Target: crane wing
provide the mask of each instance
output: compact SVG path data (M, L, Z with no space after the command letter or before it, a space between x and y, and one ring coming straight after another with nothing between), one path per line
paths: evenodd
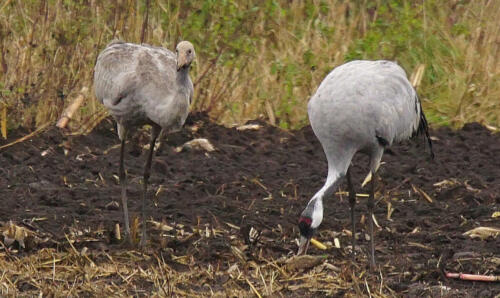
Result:
M105 106L111 110L128 98L137 101L146 100L140 98L147 94L149 97L160 96L166 96L169 92L168 88L175 80L176 59L174 54L168 50L163 48L146 45L139 45L122 42L111 42L99 55L96 62L94 77L94 84L96 96ZM156 88L146 88L152 84Z

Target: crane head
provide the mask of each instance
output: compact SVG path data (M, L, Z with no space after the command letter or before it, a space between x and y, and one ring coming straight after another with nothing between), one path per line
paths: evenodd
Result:
M188 41L183 41L179 42L176 48L177 64L177 71L179 71L184 68L188 68L191 64L192 62L195 58L195 53L193 44Z
M300 240L298 254L299 255L307 253L307 250L312 237L317 228L321 224L323 217L322 192L318 193L309 202L307 206L303 211L299 219Z
M316 229L311 227L312 219L309 217L305 216L301 216L299 219L300 240L299 245L299 249L297 253L297 255L299 255L306 254L311 239L314 234L315 230Z

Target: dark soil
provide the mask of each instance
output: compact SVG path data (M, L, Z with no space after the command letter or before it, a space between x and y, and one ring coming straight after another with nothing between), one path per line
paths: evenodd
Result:
M431 161L423 139L394 146L384 156L380 174L375 215L380 226L375 235L377 261L385 284L401 296L440 296L492 297L500 292L500 283L486 283L445 279L442 270L475 274L500 275L500 238L473 239L463 233L479 226L500 227L500 218L491 215L500 209L500 135L493 135L479 124L469 124L459 131L443 128L431 131L436 158ZM171 225L226 227L227 222L242 228L237 237L250 242L247 231L252 227L272 241L259 242L261 254L273 260L296 252L297 225L298 216L312 196L324 183L327 168L324 154L310 127L289 133L257 121L264 126L259 130L240 131L213 124L205 115L195 114L189 117L184 131L169 135L164 145L154 158L151 180L150 196L154 196L160 185L162 190L148 206L148 215L157 221L163 221ZM122 209L108 205L112 201L121 202L118 180L119 143L112 120L106 118L90 135L70 137L52 128L30 139L0 151L0 221L26 222L62 241L72 227L79 226L111 231L116 223L122 223ZM329 248L327 253L332 264L349 259L350 237L342 230L350 230L349 204L345 194L339 193L325 202L325 215L316 238L324 242L333 242L334 236L339 238L343 249ZM227 267L226 256L231 254L230 240L222 238L205 239L203 245L196 246L176 241L158 241L159 233L148 226L151 248L158 250L167 247L177 255L195 255L197 261ZM140 209L142 169L145 155L140 146L148 143L147 132L142 131L128 144L126 158L129 186L129 208L134 216ZM366 198L359 197L357 207L358 243L362 250L357 254L355 271L367 269L365 225L359 221L366 211ZM209 153L194 150L177 152L173 149L196 137L208 138L217 150ZM358 193L368 193L359 186L367 171L367 158L359 154L354 161L353 176ZM105 249L120 249L107 232L102 237ZM432 204L414 191L412 184L433 198ZM388 221L387 214L389 201L394 211ZM23 132L18 130L8 141L22 136ZM324 254L313 247L309 254ZM367 273L373 279L380 278L380 274ZM28 248L28 253L38 250L39 246ZM344 181L341 190L347 189Z

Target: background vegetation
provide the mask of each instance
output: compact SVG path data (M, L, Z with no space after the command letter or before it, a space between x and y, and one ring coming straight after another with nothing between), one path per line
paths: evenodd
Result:
M410 75L421 64L425 64L425 72L419 91L430 121L435 125L459 126L466 122L477 121L495 126L500 126L500 1L491 0L463 1L424 0L420 1L389 0L367 1L319 1L251 0L234 1L220 0L190 1L150 0L144 42L173 49L180 39L193 41L197 52L197 61L191 71L196 91L193 110L205 110L217 121L230 125L261 116L284 128L297 128L307 123L306 103L323 78L333 67L353 59L389 59L398 61ZM106 115L102 107L94 98L92 86L93 66L97 55L111 39L118 38L132 42L140 42L146 11L146 1L127 0L107 1L87 0L71 1L67 0L5 1L0 1L0 113L3 104L8 130L21 126L31 130L55 121L69 102L84 87L90 88L84 104L71 124L73 130L91 127Z

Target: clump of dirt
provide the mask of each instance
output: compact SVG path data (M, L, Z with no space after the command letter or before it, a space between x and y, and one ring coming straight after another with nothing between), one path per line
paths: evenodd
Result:
M152 199L147 208L151 239L149 245L153 251L165 251L175 255L190 256L199 264L210 264L229 270L233 258L278 260L296 253L297 219L310 198L325 182L327 168L325 156L310 127L288 133L260 121L251 121L262 126L256 130L239 130L213 124L205 114L194 114L189 117L184 130L169 135L154 158L150 192ZM439 295L490 296L500 291L500 285L445 279L443 270L468 273L500 275L500 237L473 239L463 233L479 226L500 227L499 218L491 215L500 209L500 136L492 134L481 125L472 123L457 132L444 127L432 131L436 159L431 161L423 140L395 145L384 155L378 185L375 216L379 225L375 238L377 259L384 282L397 295ZM86 236L85 231L101 231L92 235L97 248L108 251L122 249L113 238L114 226L123 220L120 206L120 188L118 178L119 144L112 120L107 119L87 136L66 136L54 127L30 139L0 151L0 221L6 222L11 220L49 236L53 241L25 248L27 254L34 253L42 247L62 247L66 234L72 234L83 243ZM336 195L325 202L324 220L316 238L330 245L326 252L329 263L349 267L350 222L348 201L343 184ZM148 132L140 131L127 146L125 163L128 174L129 211L136 215L140 209L141 182ZM358 243L363 250L357 253L354 273L367 269L365 226L362 216L366 213L365 199L359 196L357 208ZM367 172L368 159L360 154L353 161L353 176L358 193L368 193L359 186ZM217 150L211 152L174 149L194 138L207 138ZM284 295L304 295L308 292L294 292L284 287ZM234 243L243 243L246 249L235 252ZM378 273L368 278L375 284L380 283ZM214 279L211 286L222 287L225 282ZM336 237L341 242L340 250L331 245ZM184 266L173 261L172 266L178 270L184 270ZM310 254L325 254L311 247ZM428 201L422 193L427 194L433 202ZM161 230L162 223L170 228Z

